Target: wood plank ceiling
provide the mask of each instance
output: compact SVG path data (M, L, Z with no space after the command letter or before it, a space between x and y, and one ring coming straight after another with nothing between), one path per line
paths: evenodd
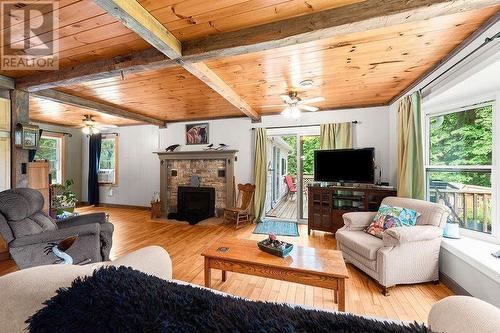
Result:
M181 67L174 67L161 70L133 74L124 78L114 78L90 82L85 84L70 86L57 89L71 94L94 100L103 100L109 103L119 105L127 110L157 118L169 121L177 121L185 119L200 119L241 116L243 114L218 94Z
M489 8L471 12L461 13L414 23L395 26L289 47L210 61L208 65L253 107L262 114L281 112L283 107L268 108L263 106L281 104L280 95L290 90L299 91L300 98L310 98L322 95L326 98L324 102L313 104L323 109L346 108L361 106L378 105L387 103L436 64L456 47L468 36L482 25L485 19L496 12L497 8ZM301 88L299 84L304 79L313 79L314 86L307 89Z
M110 124L120 126L141 124L140 122L128 119L107 115L103 113L95 111L80 108L73 106L38 98L30 97L30 119L33 121L38 121L46 123L77 127L81 126L84 115L91 115L96 122L102 124Z
M280 112L282 108L264 108L270 104L280 104L279 95L290 89L297 89L299 81L313 79L314 87L300 92L300 97L324 96L327 100L317 105L323 109L377 105L386 103L436 64L499 10L500 6L496 6L358 33L266 51L207 61L206 64L252 107L261 114ZM241 112L180 66L137 73L56 89L78 96L118 106L122 109L168 121L175 121L240 116ZM254 26L359 2L360 0L237 0L204 1L191 0L137 0L182 42ZM62 68L152 48L151 46L90 0L60 0L60 63ZM58 117L57 112L46 112L49 104L33 98L30 109L32 120L72 125L76 125L83 114L92 114L87 110L64 106L55 109L69 115ZM129 120L118 120L106 115L101 122L120 125L137 123ZM32 72L0 72L0 74L12 77L30 76Z

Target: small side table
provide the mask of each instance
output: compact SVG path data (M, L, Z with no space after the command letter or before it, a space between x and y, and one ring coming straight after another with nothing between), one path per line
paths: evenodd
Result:
M151 202L151 219L161 218L161 201L156 201L158 202Z

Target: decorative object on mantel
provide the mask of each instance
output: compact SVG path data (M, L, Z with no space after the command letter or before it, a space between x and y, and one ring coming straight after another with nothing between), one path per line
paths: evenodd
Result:
M214 150L214 146L213 148L214 144L212 143L210 144L204 149L205 151Z
M209 123L198 123L196 124L186 124L186 144L189 145L208 144L209 127Z
M229 146L223 143L220 143L218 147L217 146L216 150L226 150Z
M278 240L275 235L271 233L268 238L264 240L257 243L259 249L267 253L277 256L281 257L285 257L289 255L293 248L293 244L281 241Z
M171 152L175 151L179 146L180 148L180 144L176 144L168 146L165 150L167 152Z

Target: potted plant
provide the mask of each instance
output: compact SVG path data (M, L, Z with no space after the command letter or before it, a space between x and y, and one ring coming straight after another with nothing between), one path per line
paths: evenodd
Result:
M71 189L74 182L71 178L70 180L66 180L64 184L55 184L51 185L51 204L50 215L55 218L56 217L64 212L73 213L76 205L77 199L76 195Z

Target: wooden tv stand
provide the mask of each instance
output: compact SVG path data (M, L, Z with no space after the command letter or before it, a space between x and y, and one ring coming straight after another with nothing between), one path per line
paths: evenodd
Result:
M344 225L342 215L348 212L377 211L383 199L389 196L396 196L397 192L394 188L378 186L373 185L369 186L356 187L351 185L345 186L330 186L326 187L316 186L308 186L308 234L313 230L317 230L334 233Z

